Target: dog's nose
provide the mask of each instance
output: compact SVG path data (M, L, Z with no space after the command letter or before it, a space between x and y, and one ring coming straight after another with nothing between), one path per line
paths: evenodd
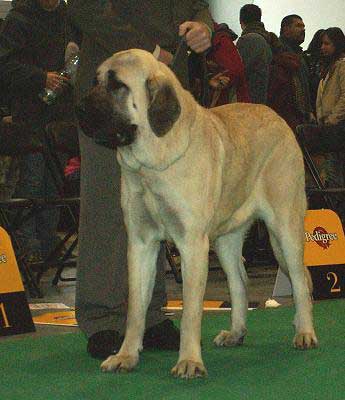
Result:
M117 144L117 146L124 146L132 144L135 141L136 137L137 129L137 125L131 124L132 125L126 124L122 125L124 126L117 126L116 129L115 139Z
M80 127L84 133L86 135L92 138L97 144L114 149L118 146L124 146L132 144L136 140L137 125L131 124L126 116L113 112L111 102L109 102L107 98L102 95L105 93L95 90L80 101L75 107L75 111Z

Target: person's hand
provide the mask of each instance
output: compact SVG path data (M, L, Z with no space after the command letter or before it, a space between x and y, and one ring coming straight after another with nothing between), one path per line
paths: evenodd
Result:
M64 86L68 83L69 79L68 77L62 76L59 73L55 72L49 72L47 73L46 84L46 89L55 90L63 89Z
M179 26L179 35L181 36L186 35L186 40L187 44L193 51L197 53L201 53L208 49L211 45L211 33L208 27L205 23L194 21L186 21Z
M173 59L173 55L169 52L168 51L161 48L160 47L160 52L158 58L159 61L167 65L170 65Z
M213 76L209 81L209 85L214 89L222 89L228 86L230 82L230 78L223 73L225 72L221 72Z
M9 115L4 117L3 117L1 121L3 122L1 123L8 124L12 124L13 120L11 115Z

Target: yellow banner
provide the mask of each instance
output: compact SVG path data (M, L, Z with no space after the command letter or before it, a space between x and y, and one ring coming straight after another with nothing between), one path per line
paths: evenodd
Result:
M0 294L11 293L16 292L20 292L24 291L23 285L19 271L16 259L12 246L10 238L6 231L0 227Z
M345 237L341 222L337 214L331 210L324 209L322 210L308 210L305 220L305 239L304 262L305 266L317 266L328 265L345 264Z

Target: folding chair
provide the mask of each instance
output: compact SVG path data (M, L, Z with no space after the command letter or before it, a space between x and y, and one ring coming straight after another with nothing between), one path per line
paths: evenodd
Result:
M61 134L56 137L51 125L47 125L46 134L43 141L43 153L47 167L50 171L59 194L60 199L45 202L47 207L53 206L60 207L64 210L66 210L66 214L65 218L69 218L70 224L60 241L46 258L44 262L46 266L52 265L58 268L52 282L53 285L57 285L58 281L75 281L75 278L65 278L61 275L65 267L75 266L77 261L71 259L78 242L78 235L79 197L70 197L66 196L66 184L64 176L64 171L56 150L58 147L62 150L73 156L79 152L78 133L75 126L71 135ZM43 267L37 277L39 282L45 271ZM75 237L69 245L67 244L74 235ZM64 129L69 130L66 124Z
M56 267L57 270L52 282L53 286L57 284L59 280L64 281L68 281L75 280L75 278L64 278L61 273L66 266L74 266L76 262L71 257L73 252L77 245L78 216L79 212L79 197L67 198L64 195L64 180L63 169L55 150L61 143L60 138L56 139L52 127L48 125L42 140L42 153L46 164L51 173L58 192L58 198L50 199L46 198L34 199L10 199L0 201L0 223L11 237L20 270L25 284L31 296L36 297L42 297L42 293L39 286L40 280L49 267ZM16 234L17 229L33 216L47 209L47 208L58 207L67 211L69 220L69 226L66 232L62 236L54 248L42 262L30 263L25 260L24 253L20 242ZM1 147L9 154L18 152L17 143L10 144L9 137L5 137L6 146ZM69 140L62 140L62 146L66 147ZM20 147L20 151L24 151L25 145ZM12 134L12 138L16 141L16 135ZM74 144L74 149L79 146Z
M333 196L336 194L345 194L345 187L332 188L326 187L323 183L318 170L313 160L311 148L313 144L313 140L318 143L319 137L322 131L321 128L314 124L303 124L296 127L296 133L298 141L302 150L306 168L310 173L316 187L307 187L306 190L308 196L318 195L322 196L326 207L336 212L336 208ZM345 151L345 141L344 139L337 144L328 143L329 145L326 144L323 149L323 153L332 152L340 153ZM345 170L344 161L342 166L340 164L341 172L344 176ZM309 135L307 141L307 133L309 130L313 135ZM323 145L317 143L316 149ZM345 139L345 129L343 133Z

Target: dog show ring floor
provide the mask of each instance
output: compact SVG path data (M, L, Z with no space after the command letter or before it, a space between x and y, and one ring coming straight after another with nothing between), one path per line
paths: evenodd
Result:
M203 358L208 371L208 377L189 380L178 379L171 376L170 371L177 359L177 353L165 351L144 351L141 355L140 364L132 373L124 374L104 373L99 370L100 362L89 357L85 350L85 337L78 331L63 334L34 338L29 336L20 340L10 339L2 341L0 364L2 375L0 390L0 398L8 400L29 399L43 400L50 399L78 400L105 399L225 399L242 400L246 399L275 400L302 399L315 400L344 400L344 389L345 359L344 346L345 300L331 300L318 302L314 307L315 325L321 345L316 349L305 351L295 350L292 345L293 332L292 323L294 312L293 307L287 306L274 309L259 309L248 312L248 334L243 345L232 348L217 348L211 343L218 331L228 326L229 318L228 313L208 313L204 315L202 328ZM179 326L179 318L175 322Z
M8 400L35 399L63 400L153 399L157 400L182 399L283 400L293 399L324 400L344 400L345 352L345 300L325 300L314 303L315 326L320 344L317 349L306 351L295 350L292 345L294 331L292 326L294 311L291 297L277 299L283 306L265 310L265 302L272 294L277 268L273 266L250 267L247 271L249 278L249 301L255 309L248 312L248 334L242 346L231 348L218 348L213 345L213 339L221 329L228 329L230 311L223 311L222 306L228 307L229 297L225 277L221 270L211 265L208 280L205 299L213 301L204 305L218 311L205 311L202 326L203 359L208 372L208 377L189 380L178 379L171 376L170 371L177 361L177 352L145 351L141 354L139 366L130 374L103 373L99 370L100 362L89 357L86 352L86 339L77 326L67 323L73 316L75 282L59 283L58 287L51 287L52 271L43 277L42 288L44 295L43 299L28 299L34 319L51 312L67 313L57 318L54 324L35 324L36 332L8 337L0 337L0 366L1 370L0 399ZM167 273L167 292L172 308L165 311L179 326L181 314L182 285L176 283L172 275ZM65 275L73 276L76 271L72 268L65 271Z

